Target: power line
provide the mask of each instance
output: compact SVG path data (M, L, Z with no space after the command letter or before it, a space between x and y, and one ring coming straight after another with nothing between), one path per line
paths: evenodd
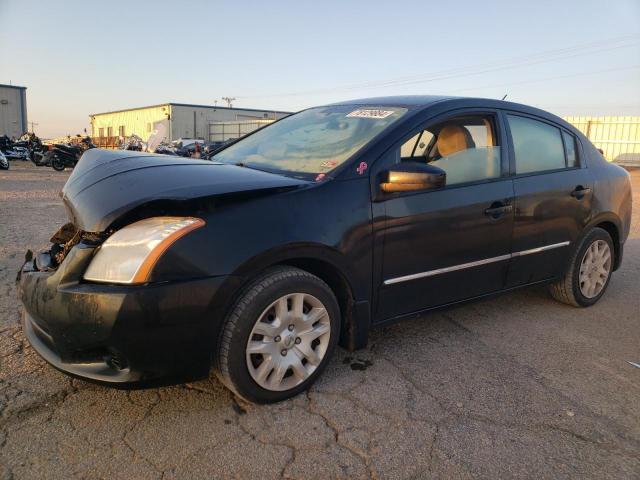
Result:
M634 66L618 67L594 71L592 70L584 72L579 72L571 74L555 76L545 77L537 79L499 84L494 84L475 87L470 87L461 89L457 89L450 91L445 92L447 93L453 93L476 90L493 88L510 87L523 84L535 83L545 81L575 77L592 75L616 71L620 71L636 69L640 69L640 65L632 65Z
M382 88L431 82L455 78L462 76L468 76L528 66L580 56L608 51L621 48L627 48L640 43L640 38L636 36L624 36L557 49L544 51L524 56L513 57L505 60L456 68L433 73L408 76L385 80L374 81L329 88L288 93L265 95L239 96L240 99L296 96L366 89L371 88Z
M568 58L593 53L631 46L640 41L639 39L632 37L621 37L609 41L597 42L592 42L587 44L542 52L520 57L513 57L509 59L501 61L458 68L433 74L425 78L425 74L382 82L377 82L370 84L373 86L392 86L390 85L421 83L424 81L431 81L454 78L463 74L472 75L510 68L525 66ZM611 46L610 43L620 43L621 39L625 41L633 39L632 43L625 45L617 45Z

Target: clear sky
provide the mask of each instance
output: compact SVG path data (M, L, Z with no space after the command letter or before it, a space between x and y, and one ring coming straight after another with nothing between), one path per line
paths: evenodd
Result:
M0 82L27 86L28 119L37 123L36 134L47 137L76 133L88 126L88 113L170 102L210 104L224 96L238 97L233 106L289 110L350 98L404 94L447 94L500 98L507 93L510 100L531 104L561 115L640 115L640 0L499 0L287 1L118 1L109 2L0 0Z

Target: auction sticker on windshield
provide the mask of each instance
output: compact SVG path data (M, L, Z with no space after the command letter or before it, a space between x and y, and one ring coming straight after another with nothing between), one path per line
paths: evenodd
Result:
M383 119L395 113L394 111L374 109L360 109L353 111L346 115L346 117L368 118L377 119Z

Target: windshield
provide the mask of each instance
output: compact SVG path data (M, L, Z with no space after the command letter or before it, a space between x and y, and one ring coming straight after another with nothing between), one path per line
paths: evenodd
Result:
M313 108L285 118L239 141L212 157L214 161L252 166L259 169L314 175L329 172L342 164L374 137L406 113L407 109L396 107L361 107L351 106L332 106Z

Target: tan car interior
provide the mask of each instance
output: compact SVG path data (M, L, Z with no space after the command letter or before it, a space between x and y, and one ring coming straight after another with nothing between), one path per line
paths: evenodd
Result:
M475 145L469 131L464 127L452 124L444 126L439 132L436 144L437 149L441 157L446 157L470 148L475 148Z
M468 128L457 123L448 124L443 126L438 133L434 151L436 159L429 163L443 169L447 175L447 185L500 177L500 165L499 148L494 147L492 124L486 119L481 119L486 130L486 140L483 140L481 145L477 145Z

